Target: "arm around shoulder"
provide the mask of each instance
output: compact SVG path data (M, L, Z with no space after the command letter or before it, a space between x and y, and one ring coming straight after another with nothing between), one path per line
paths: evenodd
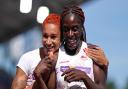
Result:
M100 66L107 67L108 67L109 63L109 62L102 48L96 45L92 44L88 44L90 43L86 44L88 45L88 51L87 49L88 53L87 51L89 57L92 59L93 59L94 62Z

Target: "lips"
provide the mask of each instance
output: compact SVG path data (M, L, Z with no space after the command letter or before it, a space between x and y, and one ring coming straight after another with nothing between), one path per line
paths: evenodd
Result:
M49 51L53 51L54 49L54 47L47 47L48 52Z
M68 40L67 43L68 46L72 48L76 47L76 42L78 41L74 40Z
M74 39L72 40L68 40L68 43L73 44L77 43L76 42L76 40Z

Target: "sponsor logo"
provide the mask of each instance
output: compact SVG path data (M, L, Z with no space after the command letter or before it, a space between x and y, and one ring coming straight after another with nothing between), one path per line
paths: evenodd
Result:
M63 72L70 68L69 66L61 66L60 69L61 72Z
M70 61L61 61L58 63L62 64L60 63L66 63Z
M87 60L87 48L84 48L83 51L84 53L81 57L82 60Z
M86 57L87 55L87 48L84 48L83 50L85 54Z
M92 73L91 72L91 67L87 67L75 66L61 66L60 69L61 72L63 72L67 70L68 69L73 68L83 71L88 74Z

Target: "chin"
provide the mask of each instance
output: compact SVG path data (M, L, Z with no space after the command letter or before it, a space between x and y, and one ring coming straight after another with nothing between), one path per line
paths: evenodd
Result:
M48 52L54 52L54 50L48 50Z
M77 47L68 47L69 50L76 50Z

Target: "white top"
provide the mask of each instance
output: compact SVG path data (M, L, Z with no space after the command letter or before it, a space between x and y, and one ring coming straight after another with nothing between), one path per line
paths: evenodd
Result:
M65 53L65 51L63 47L60 48L59 53L59 54L56 66L57 82L57 89L68 89L72 86L77 85L81 87L86 88L85 84L81 81L77 82L73 82L69 83L65 81L64 80L64 76L61 76L61 75L63 72L64 71L69 68L75 68L83 71L94 81L93 67L93 63L92 59L89 58L86 54L87 44L84 42L82 42L82 45L80 50L78 54L76 55L71 56Z
M26 74L28 76L27 85L31 85L35 80L34 75L33 77L33 72L36 67L40 61L41 60L39 51L39 47L38 49L28 52L21 56L21 57L17 65L17 66L23 70Z

